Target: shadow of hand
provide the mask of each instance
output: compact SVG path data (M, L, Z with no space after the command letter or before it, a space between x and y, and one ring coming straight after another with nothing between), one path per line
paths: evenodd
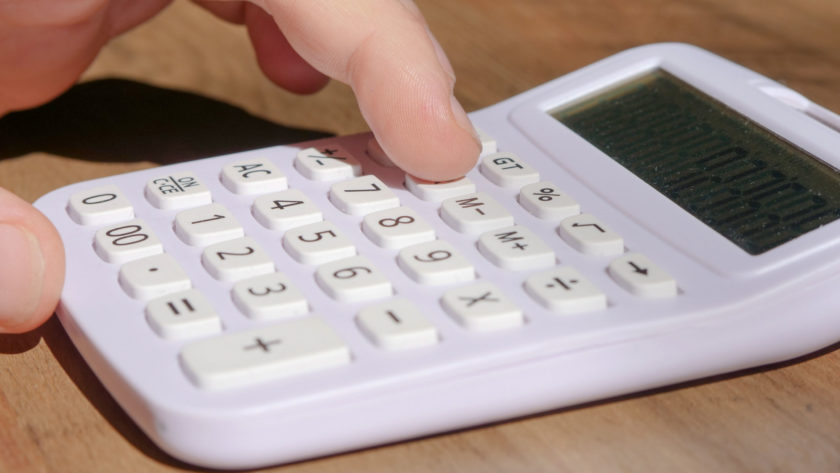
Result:
M330 136L326 133L285 127L254 116L237 107L189 92L165 89L124 79L104 79L79 84L48 104L35 109L8 114L0 120L0 159L18 156L37 151L86 160L115 162L148 161L164 164L276 145L293 143Z

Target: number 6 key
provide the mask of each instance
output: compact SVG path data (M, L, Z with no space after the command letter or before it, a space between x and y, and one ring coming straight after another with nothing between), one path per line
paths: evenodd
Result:
M320 287L332 298L342 302L354 302L387 297L392 294L392 287L390 282L384 274L378 269L373 264L369 259L363 256L354 256L322 265L316 270L315 277Z

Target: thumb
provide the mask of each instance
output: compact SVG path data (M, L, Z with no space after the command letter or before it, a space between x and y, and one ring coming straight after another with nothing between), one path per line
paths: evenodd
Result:
M5 332L19 333L29 330L39 325L53 313L59 298L64 278L64 253L60 238L51 223L31 205L0 187L0 333Z

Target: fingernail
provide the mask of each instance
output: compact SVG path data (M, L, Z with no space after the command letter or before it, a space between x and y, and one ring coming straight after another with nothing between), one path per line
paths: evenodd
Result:
M481 142L478 134L471 122L462 106L454 96L450 96L451 106L454 119L461 128L470 133L475 141L480 145Z
M44 268L44 261L37 238L28 231L20 227L8 224L0 224L0 283L0 332L25 323L27 317L31 317L37 306L41 297Z

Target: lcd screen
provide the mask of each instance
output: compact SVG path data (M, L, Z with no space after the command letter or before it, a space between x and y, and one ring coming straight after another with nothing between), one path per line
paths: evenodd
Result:
M681 207L750 254L760 254L830 222L840 218L840 176L837 171L714 99L661 69L655 69L641 76L575 102L550 111L551 115Z

